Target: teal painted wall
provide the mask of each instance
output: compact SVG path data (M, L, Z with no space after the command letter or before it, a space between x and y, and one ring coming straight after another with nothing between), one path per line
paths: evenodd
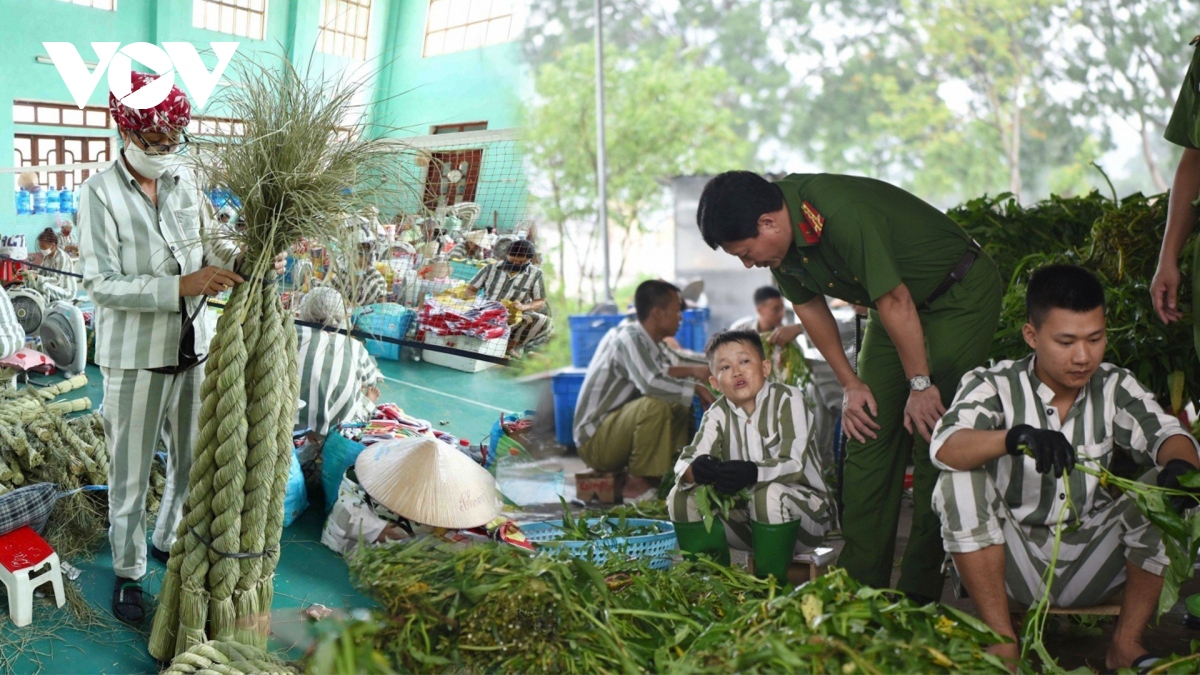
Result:
M118 11L99 10L56 0L0 0L0 167L13 167L13 133L63 133L63 128L13 124L11 102L17 100L71 103L71 97L54 66L37 62L37 56L46 56L43 41L63 41L75 44L84 61L96 61L89 43L96 41L143 42L191 41L202 53L209 41L239 41L237 56L278 65L286 52L299 70L358 83L361 103L370 106L370 120L384 128L380 133L391 136L425 135L433 124L487 120L490 129L514 127L518 122L521 93L528 85L517 42L425 59L422 54L428 0L376 0L373 7L367 61L360 63L315 52L322 0L269 0L264 40L253 40L192 27L192 0L117 0ZM55 214L20 216L15 215L15 174L0 173L0 233L32 236L56 220ZM107 106L107 88L102 78L88 104ZM199 114L221 115L212 103ZM216 58L202 54L209 69ZM71 136L96 133L70 130ZM523 173L518 184L524 189Z

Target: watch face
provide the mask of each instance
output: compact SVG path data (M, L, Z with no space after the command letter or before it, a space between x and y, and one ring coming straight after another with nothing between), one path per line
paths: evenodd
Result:
M912 378L909 382L910 389L914 391L923 391L929 388L932 384L929 376L919 375Z

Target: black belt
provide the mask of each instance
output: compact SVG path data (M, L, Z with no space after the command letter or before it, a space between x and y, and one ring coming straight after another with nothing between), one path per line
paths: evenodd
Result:
M930 305L946 293L957 283L964 279L981 252L975 248L968 248L955 267L918 307L918 311L927 309Z

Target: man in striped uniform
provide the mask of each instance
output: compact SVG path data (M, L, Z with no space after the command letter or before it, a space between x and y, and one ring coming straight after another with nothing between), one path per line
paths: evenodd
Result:
M547 306L545 285L542 270L530 262L536 253L533 243L527 240L518 240L508 248L506 261L491 264L479 271L467 286L468 296L474 296L481 288L487 300L513 302L515 310L521 312L521 320L511 327L508 349L510 355L521 349L538 345L548 340L553 329L553 321L544 311Z
M1121 611L1106 658L1107 670L1147 666L1147 650L1141 645L1141 636L1157 605L1168 560L1159 533L1126 495L1113 500L1094 477L1073 469L1077 462L1092 468L1109 467L1115 445L1129 449L1138 463L1161 467L1150 473L1159 486L1179 489L1179 478L1200 465L1196 442L1172 415L1165 414L1152 395L1127 370L1102 362L1106 344L1103 288L1093 274L1075 266L1055 265L1037 270L1030 279L1026 298L1028 321L1022 332L1034 355L967 373L952 404L935 429L930 451L933 461L942 471L933 494L933 507L941 519L944 544L982 619L1002 636L1015 637L1009 613L1010 602L1029 608L1044 594L1042 579L1052 554L1055 527L1064 508L1069 507L1051 589L1052 603L1063 608L1094 605L1126 586ZM1006 658L1019 657L1016 644L994 646L992 651ZM1187 508L1189 498L1180 496L1172 508Z
M42 270L30 269L26 274L33 277L28 284L40 292L48 301L65 300L73 300L76 296L78 285L75 277ZM60 238L49 226L38 235L37 240L41 257L38 264L43 266L72 274L76 273L74 263L60 246Z
M139 580L146 572L145 502L155 445L161 436L168 450L165 492L153 537L154 557L164 562L174 540L186 495L197 426L203 368L195 368L205 357L213 331L204 299L222 292L243 281L231 270L236 254L232 246L205 249L207 218L203 196L174 156L184 142L183 132L191 116L187 97L174 86L163 102L152 108L131 108L110 94L109 108L122 140L122 153L115 163L91 176L82 187L78 217L83 284L95 304L95 360L105 376L102 411L106 439L112 458L109 470L109 535L116 578L112 601L114 615L126 623L139 624L145 616ZM153 76L132 73L134 92L155 80Z
M728 559L729 540L739 549L754 549L756 574L786 580L787 569L796 547L810 551L822 542L830 523L827 494L819 454L813 444L812 417L799 390L767 381L771 368L758 333L751 330L731 330L716 335L705 350L713 374L709 381L723 393L705 413L697 435L675 464L676 484L666 501L683 551L713 553L717 559ZM719 492L730 495L749 488L752 494L745 508L734 509L725 527L706 530L694 496L699 485L711 485Z
M366 422L373 415L380 391L375 387L384 377L361 341L348 336L305 326L298 326L298 360L301 377L300 399L306 403L302 413L302 422L314 436L323 438L340 423ZM343 298L333 289L321 286L308 293L301 302L298 319L338 329L347 313Z
M589 468L605 472L629 472L623 493L628 497L636 497L655 487L671 467L674 453L685 444L693 415L691 407L694 396L699 396L706 407L715 399L706 387L695 380L708 377L707 366L671 366L663 340L677 333L682 316L682 301L678 288L664 281L651 280L641 283L635 292L636 322L626 322L610 330L601 341L588 368L575 409L573 435L580 457Z
M467 233L460 242L455 245L448 255L449 259L472 260L483 260L486 258L484 245L488 240L489 236L485 230L474 230Z
M6 291L0 286L0 358L7 358L21 349L25 342L25 333L17 318L9 297Z

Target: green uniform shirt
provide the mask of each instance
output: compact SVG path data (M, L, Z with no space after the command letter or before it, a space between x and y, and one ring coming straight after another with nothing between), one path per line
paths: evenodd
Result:
M898 187L870 178L829 174L793 174L775 183L781 188L793 224L794 245L778 268L771 269L785 297L798 305L822 294L874 309L876 300L902 283L906 284L916 304L920 305L954 269L971 243L970 237L945 213ZM802 202L808 202L825 220L820 242L808 245L799 228Z
M1165 139L1175 144L1188 148L1200 148L1200 46L1197 46L1164 135Z

